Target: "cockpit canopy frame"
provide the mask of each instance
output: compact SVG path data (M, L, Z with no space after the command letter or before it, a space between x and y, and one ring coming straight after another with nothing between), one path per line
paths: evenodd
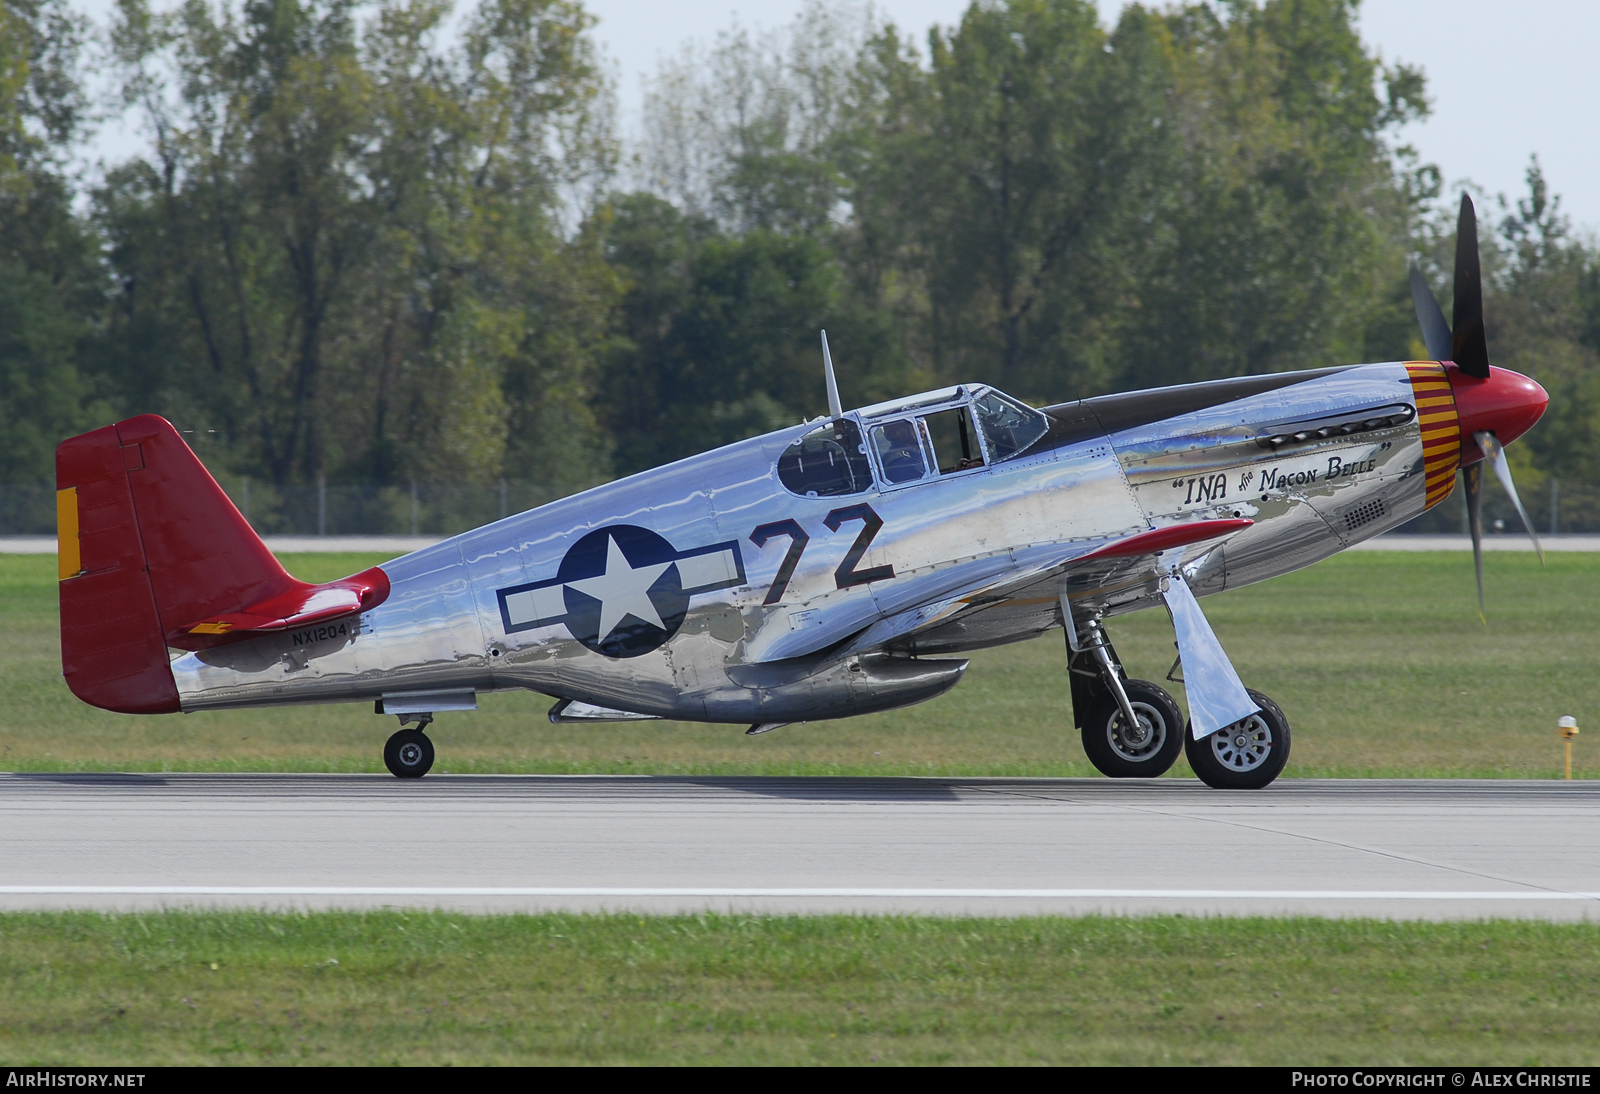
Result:
M831 497L902 488L956 475L977 473L1023 454L1049 430L1045 414L986 385L961 385L876 404L816 424L790 444L778 460L777 473L784 488L799 496Z

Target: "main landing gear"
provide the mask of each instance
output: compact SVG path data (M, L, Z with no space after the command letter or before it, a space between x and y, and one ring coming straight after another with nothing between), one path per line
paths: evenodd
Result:
M419 779L429 771L434 761L435 753L433 743L423 730L433 721L430 714L416 715L402 715L402 727L389 738L384 747L384 762L389 771L398 778ZM417 728L410 728L408 723L413 720L418 722Z
M1266 694L1246 689L1259 711L1198 741L1171 694L1153 682L1127 678L1114 649L1098 620L1090 620L1081 630L1075 650L1069 640L1069 665L1073 704L1085 752L1096 769L1110 778L1152 778L1164 774L1183 752L1196 775L1209 786L1219 789L1258 789L1271 783L1283 770L1290 752L1290 726L1281 709Z
M1172 696L1157 684L1142 680L1128 680L1121 685L1135 718L1131 723L1116 696L1107 695L1092 705L1081 728L1084 749L1097 769L1113 778L1155 777L1169 769L1183 750L1182 714Z
M1184 718L1175 700L1165 689L1149 681L1127 679L1106 634L1097 621L1089 621L1075 651L1068 645L1072 695L1086 754L1097 769L1111 778L1153 778L1167 772L1184 748Z

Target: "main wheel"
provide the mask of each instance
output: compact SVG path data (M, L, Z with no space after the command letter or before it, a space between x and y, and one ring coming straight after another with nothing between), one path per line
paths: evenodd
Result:
M1258 712L1199 741L1193 740L1192 727L1186 727L1184 739L1187 758L1196 775L1209 786L1219 789L1257 789L1267 786L1281 773L1289 756L1291 739L1289 724L1281 709L1264 694L1247 688L1249 696L1260 708Z
M1131 680L1125 682L1125 689L1139 725L1130 727L1114 695L1107 692L1092 703L1081 728L1084 749L1092 764L1106 776L1114 778L1156 777L1168 771L1183 749L1181 710L1169 692L1149 681Z
M434 746L426 734L417 729L400 729L389 738L384 749L384 763L392 774L400 778L420 778L430 770L435 756Z

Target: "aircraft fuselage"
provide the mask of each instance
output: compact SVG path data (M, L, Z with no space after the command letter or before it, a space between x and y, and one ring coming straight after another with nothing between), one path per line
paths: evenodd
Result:
M1003 450L1033 427L990 436L975 402L991 390L977 384L847 413L849 427L816 420L653 469L502 520L384 564L393 588L384 603L357 616L181 655L171 665L184 711L301 702L382 700L390 710L435 695L440 708L480 692L518 688L639 715L722 722L766 723L846 716L918 702L953 686L967 663L939 656L1030 638L1062 623L1059 595L1068 592L1074 613L1110 616L1159 604L1159 569L1150 559L1074 565L1109 540L1194 521L1253 521L1224 540L1187 545L1160 557L1160 567L1180 566L1197 595L1250 584L1303 567L1409 520L1448 494L1461 454L1448 382L1440 365L1389 363L1235 379L1105 397L1045 408L1038 436L1011 455ZM795 491L838 460L844 480L819 478L823 491Z

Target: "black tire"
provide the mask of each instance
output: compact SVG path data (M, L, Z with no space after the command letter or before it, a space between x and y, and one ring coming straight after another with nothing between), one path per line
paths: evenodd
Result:
M1275 780L1284 768L1289 757L1291 741L1290 727L1281 709L1268 696L1248 688L1249 695L1260 708L1258 713L1199 741L1193 739L1192 726L1186 726L1184 738L1187 760L1197 776L1210 787L1218 789L1260 789Z
M430 770L435 756L434 746L427 734L415 729L400 729L389 738L384 749L384 762L389 771L395 776L401 778L420 778Z
M1083 747L1091 763L1106 776L1113 778L1153 778L1163 774L1175 763L1183 748L1183 714L1173 697L1161 687L1149 681L1129 680L1123 685L1144 733L1138 736L1125 732L1125 718L1115 697L1109 691L1092 702L1081 727Z

